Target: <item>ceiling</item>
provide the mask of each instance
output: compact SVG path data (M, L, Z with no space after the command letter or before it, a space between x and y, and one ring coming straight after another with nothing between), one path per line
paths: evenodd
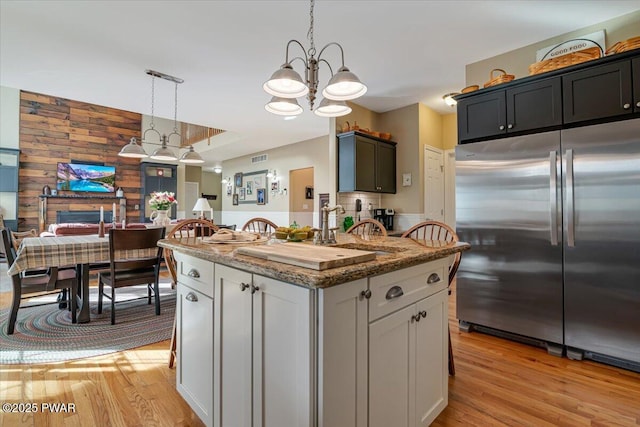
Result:
M330 119L314 116L304 99L298 100L306 111L295 119L286 121L265 111L264 104L270 99L261 86L284 61L286 42L297 38L308 50L309 2L301 0L211 1L25 1L1 0L0 5L0 85L142 113L151 114L151 78L143 71L151 69L185 79L178 89L178 120L228 130L224 137L216 137L208 151L201 151L209 167L232 158L328 134ZM640 0L624 1L391 1L318 0L315 6L315 41L318 52L327 42L339 42L345 50L345 63L368 87L368 93L353 102L378 113L421 102L442 113L452 112L442 101L442 95L465 87L465 65L640 9ZM155 116L174 119L174 84L156 79ZM339 65L339 50L332 46L323 55L335 70ZM329 72L325 65L320 66L320 89L327 83ZM299 61L294 67L301 72Z

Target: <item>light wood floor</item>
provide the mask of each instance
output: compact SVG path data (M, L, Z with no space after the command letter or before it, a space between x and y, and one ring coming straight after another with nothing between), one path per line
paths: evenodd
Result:
M450 297L450 322L457 374L449 379L449 405L432 425L439 426L640 426L640 374L592 362L579 362L547 355L544 350L481 334L459 332L455 318L455 294ZM198 426L203 425L175 390L175 371L167 367L169 341L165 341L140 348L111 355L63 363L40 365L0 365L0 402L36 403L41 412L33 414L11 414L0 412L0 426ZM75 413L41 413L42 403L71 403L75 405ZM10 294L0 294L0 306L8 306Z

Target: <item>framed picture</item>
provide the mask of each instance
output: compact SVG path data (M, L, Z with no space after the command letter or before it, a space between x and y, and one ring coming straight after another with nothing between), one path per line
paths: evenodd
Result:
M239 199L239 204L258 204L257 195L257 189L267 189L268 187L267 170L261 170L252 172L242 173L242 185L237 188L236 192L244 191L244 198ZM265 197L265 205L267 201Z
M305 199L313 199L314 197L314 188L310 186L306 186L305 189Z
M234 183L236 188L238 188L242 187L243 181L243 174L241 173L236 173L234 176Z
M245 200L245 189L246 188L242 187L238 189L238 199L241 200Z
M264 205L266 202L266 189L264 188L258 188L257 190L256 188L257 198L257 204L260 205Z
M275 182L271 182L271 190L272 192L276 192L279 191L279 181L273 181Z
M232 204L235 206L239 204L238 199L238 194L233 194L232 199Z
M227 185L226 192L227 196L231 196L232 194L232 187L233 189L232 185L228 184L230 185Z

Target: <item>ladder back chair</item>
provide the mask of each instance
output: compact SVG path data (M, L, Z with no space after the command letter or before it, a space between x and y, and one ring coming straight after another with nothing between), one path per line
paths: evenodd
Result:
M366 218L362 220L357 222L346 230L346 233L352 234L360 236L372 236L387 237L387 231L382 223L374 219Z
M162 248L157 246L157 242L164 237L165 228L163 227L144 229L109 229L109 251L110 257L109 270L101 271L98 276L99 289L98 304L98 314L102 313L103 296L111 300L111 325L115 324L115 317L116 289L124 287L139 285L147 285L148 295L148 304L151 304L152 292L155 300L155 314L160 315L159 276L160 264L162 260ZM108 296L104 291L105 286L111 287L111 292Z
M60 269L53 267L41 273L39 270L30 274L29 269L25 272L11 276L13 289L13 293L11 309L7 325L7 334L10 335L14 333L17 316L21 301L36 296L53 293L58 293L62 290L68 290L70 311L72 323L76 323L77 296L78 282L79 284L78 275L76 269ZM11 235L7 229L0 229L0 249L6 256L8 265L11 266L15 260L15 250L11 241ZM57 304L61 301L53 301L51 302L30 305L29 307L33 307L48 304Z
M204 219L190 219L179 223L167 234L166 238L182 238L187 237L210 236L217 232L219 228L211 221ZM177 264L173 255L173 251L165 248L164 253L165 263L170 274L173 288L177 284ZM169 368L174 366L177 345L176 340L176 318L174 315L174 323L170 347Z
M411 238L417 241L425 244L429 241L443 241L449 243L454 243L460 241L455 231L446 224L438 221L428 220L415 225L405 232L401 237L406 238ZM451 295L451 285L458 270L461 259L461 253L457 252L452 263L449 267L448 282L448 294ZM449 356L449 374L455 377L455 367L451 342L450 329L449 331L448 348Z
M271 235L275 232L277 228L276 224L269 220L264 218L257 217L251 219L244 224L241 230L244 231L254 232L258 233L262 236L266 236L267 237Z

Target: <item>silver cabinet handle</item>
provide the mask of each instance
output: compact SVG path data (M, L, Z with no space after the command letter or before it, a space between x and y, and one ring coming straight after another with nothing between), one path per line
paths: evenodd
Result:
M507 128L508 126L508 129L512 129L513 128L513 124L509 123L511 124L508 124Z
M251 294L253 294L259 291L261 289L257 286L253 285L251 285Z
M243 291L244 291L250 287L250 285L245 283L240 283L240 290Z
M401 287L399 286L392 286L394 287L390 288L386 294L386 298L387 300L391 300L399 297L403 295L404 293Z
M194 269L191 269L188 273L187 275L190 277L195 278L200 278L200 275L198 271Z
M575 247L574 208L574 195L573 174L574 176L573 167L573 150L569 148L566 152L566 178L567 208L567 245L570 247Z
M370 290L369 289L361 291L360 295L362 299L363 298L370 299L372 294Z
M194 293L190 292L186 295L185 299L188 301L193 302L197 302L198 300L197 296Z
M441 280L438 274L436 273L432 273L432 274L428 276L427 282L428 284L432 284L440 281Z
M552 246L556 246L558 243L557 204L557 151L550 151L549 161L550 169L550 207L549 211L550 215L550 242Z
M499 130L504 130L505 128L505 126L504 125L500 125L499 128Z
M626 103L623 105L623 109L627 110L630 109L631 105L629 103Z

